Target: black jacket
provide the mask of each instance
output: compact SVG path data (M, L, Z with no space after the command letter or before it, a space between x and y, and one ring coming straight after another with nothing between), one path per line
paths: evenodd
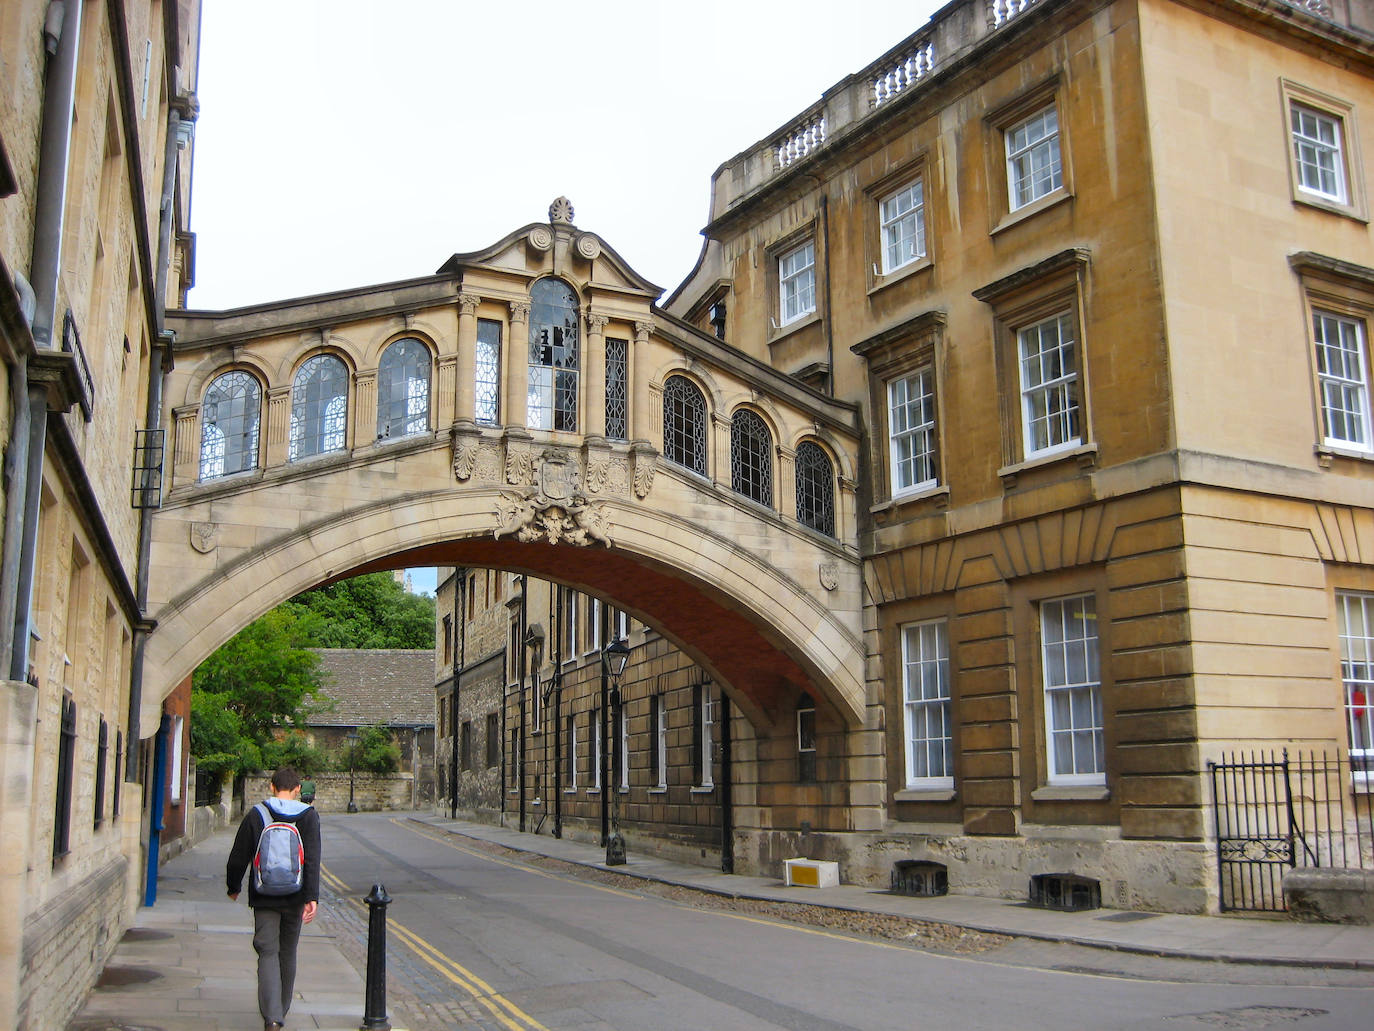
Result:
M303 885L300 891L288 896L268 896L257 893L250 876L248 904L252 907L284 910L302 906L309 902L318 901L320 858L320 825L318 812L312 807L299 808L301 803L288 803L276 798L268 798L265 802L276 820L295 824L301 836L305 856ZM254 805L242 820L229 855L226 868L227 894L234 895L240 892L244 876L250 869L264 825L260 812Z

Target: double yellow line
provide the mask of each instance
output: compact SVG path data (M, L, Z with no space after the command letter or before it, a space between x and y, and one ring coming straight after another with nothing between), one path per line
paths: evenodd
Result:
M388 919L387 926L396 939L411 949L414 954L488 1010L495 1019L510 1031L550 1031L545 1026L495 990L481 978L449 957L436 947L396 921ZM364 902L350 893L351 889L321 863L321 877L338 895L362 909L366 909Z

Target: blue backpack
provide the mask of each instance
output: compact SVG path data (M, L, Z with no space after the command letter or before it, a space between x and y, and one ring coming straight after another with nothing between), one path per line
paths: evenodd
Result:
M288 896L302 890L304 876L304 850L302 838L295 824L275 818L263 802L254 807L260 814L264 824L253 860L253 883L257 894L269 896Z

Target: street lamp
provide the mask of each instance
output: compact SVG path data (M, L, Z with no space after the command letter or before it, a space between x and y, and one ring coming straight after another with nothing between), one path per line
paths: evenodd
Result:
M602 654L603 670L610 678L612 683L610 700L612 713L612 729L613 735L619 728L623 719L620 683L628 662L630 649L625 639L618 639L607 645ZM619 826L619 787L616 775L620 754L619 740L609 743L615 750L616 761L612 765L611 783L604 786L612 794L611 831L607 838L606 866L623 865L626 861L625 841Z
M349 743L350 781L350 795L346 811L350 813L357 813L358 809L355 802L354 789L354 774L356 762L356 749L359 736L357 730L353 729L345 736Z

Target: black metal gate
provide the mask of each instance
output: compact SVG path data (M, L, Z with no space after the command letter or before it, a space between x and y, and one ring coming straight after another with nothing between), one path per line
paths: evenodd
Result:
M1286 750L1280 753L1223 754L1221 762L1209 762L1215 821L1221 910L1285 911L1282 882L1285 871L1296 866L1374 868L1374 857L1371 853L1371 796L1374 774L1361 764L1352 770L1349 761L1316 752L1291 758Z

